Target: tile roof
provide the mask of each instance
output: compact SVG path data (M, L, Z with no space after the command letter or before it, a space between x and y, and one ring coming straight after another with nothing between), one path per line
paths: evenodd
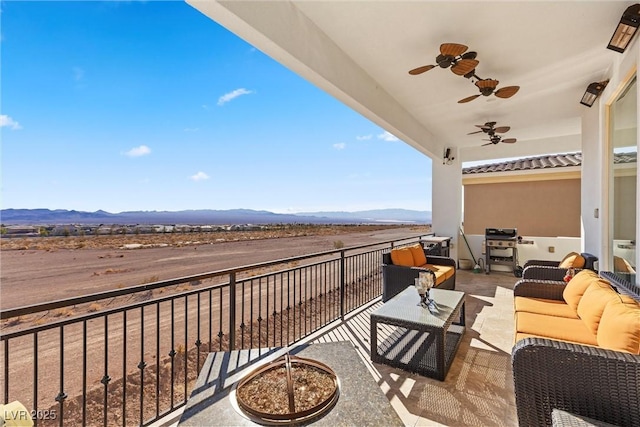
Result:
M562 167L570 167L581 166L582 156L579 152L573 153L549 155L519 159L496 163L467 167L462 170L463 175L484 173L518 171L544 169ZM629 153L615 153L613 162L617 164L637 162L637 152Z

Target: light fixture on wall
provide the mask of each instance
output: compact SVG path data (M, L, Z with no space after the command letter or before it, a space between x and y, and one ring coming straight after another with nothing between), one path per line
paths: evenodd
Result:
M589 84L580 102L583 105L590 107L593 105L596 100L601 94L606 86L610 80L606 80L601 82L594 82Z
M453 155L453 151L452 149L447 147L444 151L443 162L443 164L447 164L448 165L452 164L453 160L455 160L455 158Z
M640 23L640 2L629 7L625 10L609 43L607 48L621 53L624 52L638 30Z

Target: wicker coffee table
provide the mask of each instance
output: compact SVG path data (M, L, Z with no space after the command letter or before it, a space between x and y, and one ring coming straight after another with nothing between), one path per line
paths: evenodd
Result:
M436 308L432 310L418 306L419 296L414 286L410 286L371 313L371 360L444 381L465 330L465 292L435 289L431 289L431 298L436 302ZM380 342L377 340L380 328Z

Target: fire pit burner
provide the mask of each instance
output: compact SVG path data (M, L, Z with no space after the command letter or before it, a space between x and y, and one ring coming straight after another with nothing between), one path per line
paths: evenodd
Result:
M302 422L319 416L329 411L337 401L339 396L339 381L334 371L326 365L315 360L292 356L287 353L283 356L252 371L238 383L230 398L234 400L238 409L246 416L255 422L263 424L290 424Z

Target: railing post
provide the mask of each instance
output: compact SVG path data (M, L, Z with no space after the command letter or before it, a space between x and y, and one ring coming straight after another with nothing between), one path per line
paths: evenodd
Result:
M342 321L344 321L345 307L345 251L343 250L339 253L341 254L340 265L340 316Z
M229 351L234 350L235 348L235 334L236 312L236 273L231 271L230 276L229 285L230 283L229 292L230 292L229 299Z

